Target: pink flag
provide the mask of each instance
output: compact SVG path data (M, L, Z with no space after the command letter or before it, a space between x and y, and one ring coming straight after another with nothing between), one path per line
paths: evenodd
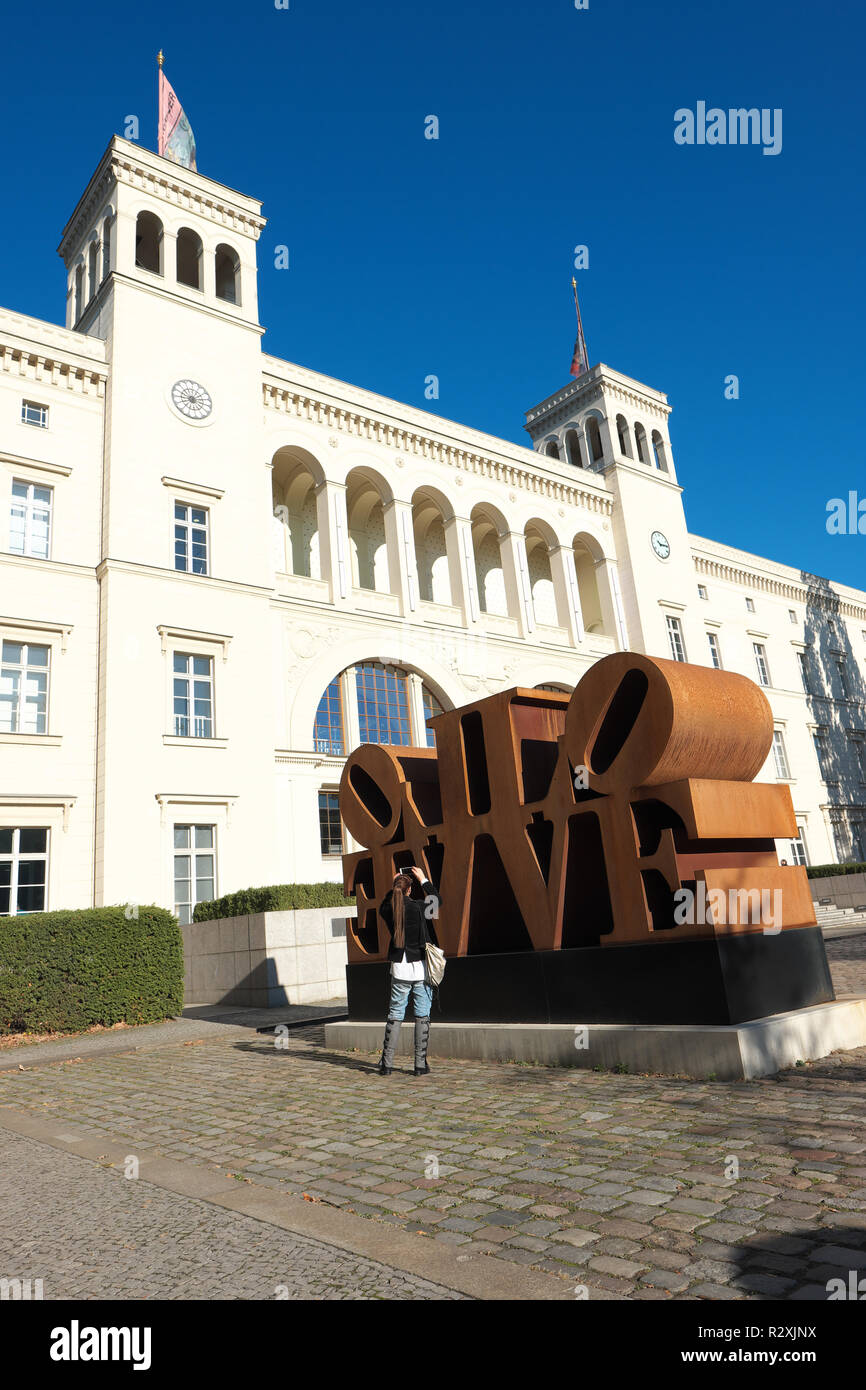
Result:
M196 151L195 140L191 128L174 90L160 67L159 82L158 153L191 170L196 171Z

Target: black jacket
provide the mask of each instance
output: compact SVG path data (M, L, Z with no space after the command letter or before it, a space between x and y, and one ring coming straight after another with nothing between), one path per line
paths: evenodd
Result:
M425 880L420 887L421 897L407 896L404 901L404 935L406 960L412 963L425 959L425 946L427 942L438 945L433 920L425 917L425 899L432 895L437 899L437 909L440 900L436 889L431 882ZM394 926L393 917L392 894L390 890L381 904L379 912L388 929L392 939L389 955L390 962L402 961L403 951L393 945ZM417 889L413 886L413 894Z

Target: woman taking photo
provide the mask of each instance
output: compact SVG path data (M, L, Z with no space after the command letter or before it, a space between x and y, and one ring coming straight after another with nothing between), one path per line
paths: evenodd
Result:
M427 979L425 947L428 941L438 946L432 918L438 912L439 900L437 890L417 866L395 875L392 891L383 900L379 911L392 937L389 951L391 992L382 1053L377 1070L385 1076L392 1074L395 1050L410 994L415 1017L414 1074L419 1077L430 1073L427 1057L432 999L432 988ZM420 887L422 898L410 896L416 882Z

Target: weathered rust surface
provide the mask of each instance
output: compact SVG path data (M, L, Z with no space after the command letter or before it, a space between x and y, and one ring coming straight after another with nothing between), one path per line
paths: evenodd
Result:
M416 862L441 888L438 939L448 955L693 939L736 932L785 930L816 923L805 869L779 866L773 839L798 835L788 786L752 783L772 747L773 719L766 697L753 682L734 673L622 652L595 663L571 696L516 688L433 718L437 749L363 745L348 758L341 781L340 807L349 832L368 849L344 857L345 888L357 896L358 918L349 934L349 961L384 960L389 942L377 910L399 867Z

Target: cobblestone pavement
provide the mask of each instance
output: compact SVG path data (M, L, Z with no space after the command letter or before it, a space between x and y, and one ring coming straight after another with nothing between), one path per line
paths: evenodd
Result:
M41 1279L44 1299L202 1299L433 1300L461 1298L452 1291L334 1247L201 1202L175 1195L142 1180L127 1180L122 1173L0 1130L0 1278Z
M866 1266L866 1048L839 1054L762 1081L723 1083L432 1058L433 1075L419 1080L402 1071L385 1080L374 1073L371 1056L325 1050L321 1026L292 1033L282 1051L267 1037L231 1037L0 1075L0 1127L4 1104L61 1119L93 1132L197 1164L215 1165L260 1184L312 1195L341 1208L440 1240L540 1268L596 1290L638 1299L827 1298L827 1281ZM866 935L827 943L838 992L866 992Z

